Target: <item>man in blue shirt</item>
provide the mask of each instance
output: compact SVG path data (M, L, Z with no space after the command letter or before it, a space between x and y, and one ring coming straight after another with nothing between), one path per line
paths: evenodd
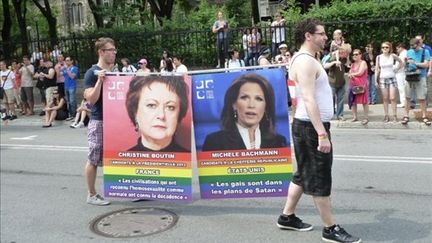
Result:
M70 56L65 57L65 62L66 66L62 68L62 72L64 77L64 85L65 95L68 107L69 114L69 118L65 120L70 120L74 119L77 107L76 96L76 88L78 76L78 67L74 66L73 63L74 59Z
M426 125L430 126L431 124L427 117L426 105L427 83L427 70L429 66L430 55L428 50L422 48L421 43L418 38L414 38L410 40L410 44L411 48L407 51L407 72L412 72L418 70L420 71L420 77L419 81L415 82L407 82L405 86L406 99L406 103L409 104L411 97L414 91L421 108L422 115L422 122ZM405 116L403 117L402 124L407 124L409 120L409 112L410 108L407 104L405 107Z
M430 55L432 55L432 48L428 45L424 43L424 39L422 35L418 35L414 38L419 39L421 48L422 48L429 52ZM410 105L411 103L411 108L415 108L416 102L416 95L414 91L411 96ZM428 99L427 98L429 97L426 97L426 104Z

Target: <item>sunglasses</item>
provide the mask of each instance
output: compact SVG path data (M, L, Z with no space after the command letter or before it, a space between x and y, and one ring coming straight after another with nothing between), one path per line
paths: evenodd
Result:
M361 54L358 53L353 53L353 56L357 56Z

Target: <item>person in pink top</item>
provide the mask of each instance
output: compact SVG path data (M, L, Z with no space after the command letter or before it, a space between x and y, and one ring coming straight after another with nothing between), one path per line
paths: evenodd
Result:
M353 98L352 99L352 113L353 115L352 122L358 121L357 110L357 104L362 104L364 112L364 118L361 123L365 126L368 122L368 109L369 111L368 102L368 81L367 79L368 75L368 71L367 64L362 58L362 54L359 49L355 49L352 56L353 60L349 74L350 82L350 89L352 93ZM355 92L355 90L360 90L359 92Z

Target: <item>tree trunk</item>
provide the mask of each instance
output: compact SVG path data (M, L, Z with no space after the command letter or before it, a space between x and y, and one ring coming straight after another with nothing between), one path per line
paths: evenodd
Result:
M49 2L48 0L44 0L44 6L41 5L38 0L32 0L33 2L39 9L46 19L48 24L48 28L50 42L51 46L53 46L57 44L58 40L57 31L56 27L57 21L56 17L54 16L50 7Z
M174 2L173 0L149 0L148 2L150 5L150 9L152 14L155 15L158 21L162 26L163 23L162 18L167 17L165 18L170 19L172 15L173 6Z
M11 58L12 51L11 34L11 29L12 23L10 11L9 6L9 1L7 0L2 0L3 8L4 22L2 28L2 33L3 49L3 53L0 53L1 55L0 56L4 56L5 59L8 60Z
M97 30L98 29L104 28L103 17L100 13L100 6L102 5L102 1L100 0L96 0L96 4L93 0L88 0L88 3L94 18Z
M252 11L253 19L254 24L256 24L260 22L259 13L258 4L258 0L251 0Z
M29 44L30 46L29 38L27 34L26 23L26 7L27 1L25 0L13 0L12 2L14 7L18 24L20 32L21 43L22 49L22 54L25 55L29 55Z

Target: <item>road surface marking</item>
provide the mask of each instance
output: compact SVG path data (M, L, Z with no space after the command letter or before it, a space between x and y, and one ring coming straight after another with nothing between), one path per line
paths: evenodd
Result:
M388 156L373 156L351 155L334 155L334 159L337 161L342 161L365 162L388 163L396 163L419 164L432 164L432 157L410 157ZM4 148L20 150L32 150L55 151L69 151L88 152L88 147L80 146L69 146L47 145L37 145L15 144L1 144L1 148Z
M9 138L12 140L35 140L33 139L37 137L37 135L30 135L32 136L22 137L15 137Z

